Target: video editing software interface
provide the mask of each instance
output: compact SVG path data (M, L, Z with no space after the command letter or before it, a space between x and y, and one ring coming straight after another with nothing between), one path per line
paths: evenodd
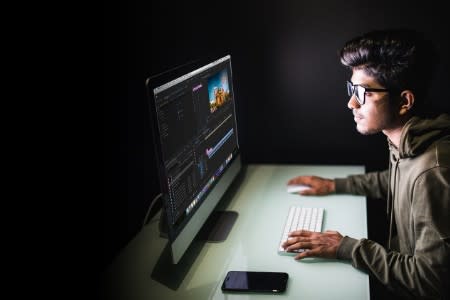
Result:
M184 224L200 205L216 182L236 155L238 150L238 142L234 103L230 57L227 56L168 83L154 89L154 94L162 157L167 184L169 203L166 207L168 211L168 220L176 236L182 228Z

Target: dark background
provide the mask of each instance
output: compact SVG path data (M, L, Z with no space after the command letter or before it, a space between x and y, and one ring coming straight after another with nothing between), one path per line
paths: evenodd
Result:
M105 94L104 101L104 199L102 207L102 241L100 269L104 269L127 243L139 230L150 202L159 192L145 85L145 79L149 76L194 59L215 59L231 53L242 155L244 163L353 164L365 164L368 171L387 168L387 148L385 135L363 136L357 133L351 112L347 109L346 80L351 74L339 64L337 52L346 40L370 30L391 27L410 27L424 32L434 41L441 56L441 60L430 99L436 109L449 112L448 87L450 80L449 46L450 28L446 8L425 3L412 5L410 1L293 1L211 1L207 3L195 1L128 1L114 4L105 2L104 33ZM369 238L383 237L384 206L369 202Z

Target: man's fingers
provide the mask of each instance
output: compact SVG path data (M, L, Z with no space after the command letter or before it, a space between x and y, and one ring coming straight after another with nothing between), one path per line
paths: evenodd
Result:
M288 185L293 184L309 184L311 181L310 176L301 176L293 178L288 181Z
M283 247L286 248L297 243L302 242L310 242L312 241L308 238L300 237L295 237L293 238L289 238L283 243Z
M288 236L290 237L289 242L286 243L284 247L287 251L291 251L299 249L308 249L308 253L302 254L304 253L299 254L297 259L309 256L313 256L331 258L336 258L336 254L337 250L339 244L342 239L342 235L338 232L329 230L323 233L307 231L297 231L293 232Z
M313 246L314 245L310 242L298 242L294 244L292 244L286 248L286 251L290 252L290 251L298 249L311 249Z
M296 230L298 231L294 231L289 233L289 237L293 237L300 236L307 237L311 236L314 232L305 230Z
M307 196L310 195L317 195L317 193L316 189L312 188L311 188L298 192L298 194Z
M306 250L299 254L295 256L295 260L299 260L307 257L311 257L318 256L319 252L320 254L320 249L306 249Z

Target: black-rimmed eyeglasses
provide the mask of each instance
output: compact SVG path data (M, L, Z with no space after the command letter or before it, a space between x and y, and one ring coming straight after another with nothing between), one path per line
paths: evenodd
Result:
M357 100L360 105L363 105L365 102L365 98L366 92L389 92L389 90L388 89L376 88L367 88L363 86L357 84L353 85L351 81L347 81L347 86L348 96L352 97L351 96L355 94Z

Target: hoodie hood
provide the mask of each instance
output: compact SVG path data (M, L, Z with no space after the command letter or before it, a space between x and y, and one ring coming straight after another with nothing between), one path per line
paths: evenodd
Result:
M443 114L434 119L423 119L416 117L411 118L405 125L402 131L399 148L399 157L401 158L414 157L424 152L430 145L444 137L450 135L450 115L446 114Z

